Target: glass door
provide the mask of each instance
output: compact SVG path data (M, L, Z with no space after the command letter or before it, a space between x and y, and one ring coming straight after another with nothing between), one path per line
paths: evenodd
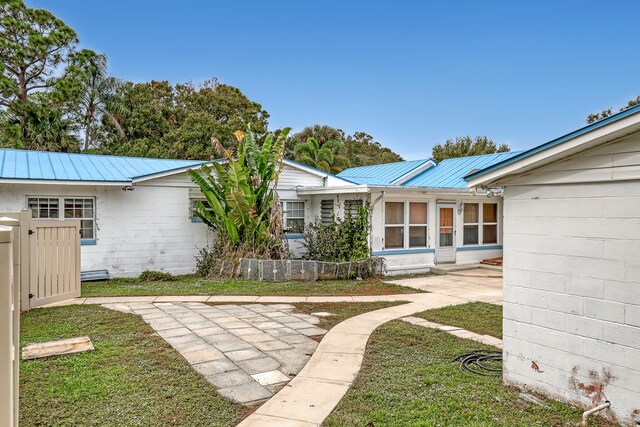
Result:
M448 263L455 262L455 217L454 215L455 205L451 204L438 204L437 209L438 216L437 221L438 225L436 253L436 263Z

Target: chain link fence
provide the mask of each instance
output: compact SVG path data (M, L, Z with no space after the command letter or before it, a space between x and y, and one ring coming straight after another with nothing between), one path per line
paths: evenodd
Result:
M340 263L304 260L266 260L241 258L237 264L227 260L213 260L209 272L210 277L229 279L237 277L249 280L276 282L283 282L293 280L309 281L314 282L318 280L347 280L359 278L367 278L384 274L385 270L384 258L373 257L366 260Z

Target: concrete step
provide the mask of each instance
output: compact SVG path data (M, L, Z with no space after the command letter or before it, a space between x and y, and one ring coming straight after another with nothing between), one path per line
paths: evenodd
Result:
M442 275L460 276L469 277L503 278L502 270L502 267L484 265L482 264L467 264L459 265L453 264L451 265L439 265L431 268L431 273Z

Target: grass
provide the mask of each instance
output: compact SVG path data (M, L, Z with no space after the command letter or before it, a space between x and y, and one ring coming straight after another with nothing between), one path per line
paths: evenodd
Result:
M399 321L393 321L377 329L371 337L361 370L352 387L323 425L328 426L448 426L468 425L477 426L542 426L577 425L581 418L582 410L562 403L543 399L547 405L546 409L532 404L524 405L518 402L519 391L502 385L499 377L482 377L460 372L458 365L449 362L456 355L473 349L490 348L472 341L461 339L442 331L415 326ZM600 420L594 420L591 426L612 425Z
M298 310L306 313L321 312L328 312L335 315L326 317L319 317L320 323L315 326L328 330L339 323L351 317L368 312L403 304L407 302L373 302L369 303L298 303L294 304Z
M22 361L20 369L20 425L25 426L127 425L146 426L233 426L242 419L246 411L244 407L221 396L175 351L136 315L122 313L93 305L34 310L22 315L21 344L85 335L91 336L96 351L45 359Z
M474 332L491 336L502 339L502 306L498 305L481 302L473 302L465 304L444 307L415 314L415 316L437 323L459 327Z
M21 362L20 425L25 426L128 425L143 426L233 426L252 411L219 395L212 386L190 367L188 363L150 328L139 316L117 312L94 305L83 305L34 310L22 315L21 328L21 344L87 335L92 339L96 350L92 352ZM400 302L373 302L371 303L297 304L297 309L307 312L328 311L336 315L321 320L320 327L328 329L347 318L366 312L400 304Z
M255 281L233 280L209 280L191 276L179 276L177 281L163 282L148 282L130 278L119 278L106 281L86 282L82 284L82 297L113 296L199 295L245 295L312 296L371 295L381 295L411 293L419 293L423 291L407 287L386 283L378 279L362 281L350 280L321 281L315 282L294 281L277 283Z

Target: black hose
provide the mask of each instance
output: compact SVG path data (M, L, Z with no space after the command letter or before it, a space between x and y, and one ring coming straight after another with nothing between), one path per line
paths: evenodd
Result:
M474 350L455 357L451 362L460 362L460 370L463 372L467 372L483 376L500 376L502 371L502 367L495 367L496 362L502 362L502 351L480 350ZM490 362L493 366L489 366Z

